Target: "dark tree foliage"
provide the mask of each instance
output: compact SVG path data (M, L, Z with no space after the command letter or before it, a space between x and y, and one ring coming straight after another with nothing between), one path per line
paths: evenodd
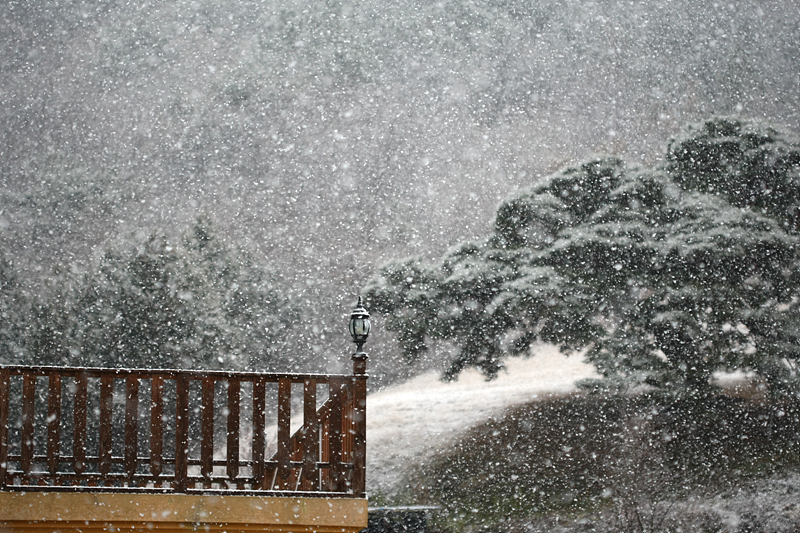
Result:
M777 220L794 232L800 230L800 152L797 136L771 126L734 120L713 120L687 128L684 134L670 143L667 155L667 169L672 179L683 188L720 195L733 205L756 210Z
M587 347L586 357L604 378L604 386L650 385L667 389L707 391L714 371L751 370L766 378L774 390L796 390L798 381L798 284L800 273L796 211L800 165L800 144L794 136L774 128L727 119L716 119L692 128L670 145L665 170L633 169L617 158L596 159L558 172L503 202L497 213L494 233L485 242L465 244L432 265L415 258L385 264L366 289L373 310L388 315L387 327L395 331L410 361L426 348L428 340L447 340L459 348L444 377L453 378L465 367L478 367L489 379L497 374L506 355L526 354L533 341L558 343L566 351Z
M292 309L277 290L278 283L244 251L228 246L209 217L199 217L178 243L155 233L143 239L122 238L106 247L100 256L91 261L87 272L62 274L60 285L37 297L31 295L14 301L10 296L19 293L3 288L2 308L15 305L20 312L8 322L15 327L9 334L3 329L3 361L33 364L62 364L116 367L278 370L276 364L285 354L285 331L293 317ZM3 264L1 273L5 279L7 270Z
M20 332L14 317L19 315L19 309L22 300L19 287L19 282L13 264L0 253L0 362L13 360L21 350L19 344Z

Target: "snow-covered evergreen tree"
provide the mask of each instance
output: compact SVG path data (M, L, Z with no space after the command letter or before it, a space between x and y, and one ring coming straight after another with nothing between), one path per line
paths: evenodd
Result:
M180 291L182 278L179 252L164 236L153 235L129 249L126 241L106 249L77 286L73 313L80 333L74 338L77 363L94 366L169 367L182 367L193 366L192 352L187 343L192 340L192 326L196 315L191 307L185 305Z
M15 319L18 315L21 302L19 287L16 273L11 262L7 260L5 256L0 253L0 363L9 363L17 358L21 350L19 325Z
M479 367L489 378L498 372L506 355L526 352L534 340L558 343L566 350L588 347L587 357L610 385L646 384L672 389L706 392L715 370L749 369L767 377L774 388L796 388L799 340L796 331L800 241L790 206L796 205L799 143L782 133L779 141L744 150L728 150L725 161L715 158L708 132L724 131L730 144L741 146L750 142L745 134L759 127L719 118L695 128L671 145L666 171L631 168L615 158L599 158L555 174L506 200L498 209L494 234L484 242L464 244L434 265L411 259L385 265L366 290L374 310L390 315L386 325L395 331L411 359L426 347L426 338L451 340L459 349L445 376L452 377L467 366ZM746 167L769 177L768 188L786 191L779 209L762 197L741 192L754 178L742 176ZM706 170L699 169L699 155L706 155ZM721 184L718 189L701 180Z
M762 214L778 223L788 236L784 246L796 253L796 239L800 232L800 137L793 133L771 125L728 118L719 118L688 127L684 133L669 144L666 167L673 180L685 189L706 192L723 198L732 205ZM744 329L747 339L747 368L752 368L767 379L773 391L777 390L798 392L800 376L800 313L797 291L799 276L794 262L778 276L753 275L745 281L749 293L766 293L772 296L760 306L742 310ZM774 257L745 257L746 262L762 261L777 267L786 263Z
M199 217L179 243L172 243L165 236L153 235L133 249L125 248L108 249L81 285L81 293L76 302L76 316L81 332L79 338L81 359L106 366L132 365L150 367L208 368L275 370L276 358L281 349L284 330L291 318L291 309L277 291L274 281L242 251L227 245L209 217Z
M192 341L203 360L214 360L222 366L264 370L288 369L294 364L303 367L302 361L289 361L286 357L288 352L286 340L287 328L297 317L294 309L279 291L280 283L245 250L236 248L226 243L210 217L204 215L198 218L182 240L182 269L185 273L179 294L186 304L198 310L193 330Z
M286 329L296 313L279 292L279 283L244 250L228 245L210 217L200 216L178 242L174 242L163 234L152 234L144 238L120 237L112 244L107 244L100 255L89 262L86 272L66 272L59 275L60 284L38 294L23 290L16 281L15 271L7 261L0 264L0 309L5 317L0 330L3 362L114 367L237 369L269 371L286 370L293 362L284 360Z

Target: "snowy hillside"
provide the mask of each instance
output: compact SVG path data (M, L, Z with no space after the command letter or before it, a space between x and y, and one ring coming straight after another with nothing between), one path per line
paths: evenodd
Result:
M499 416L506 408L544 395L565 393L574 390L574 381L595 376L593 367L584 363L579 355L567 357L551 346L537 346L529 359L509 359L506 372L493 381L488 382L475 370L464 371L457 382L443 383L434 371L368 396L367 461L367 491L371 494L389 494L395 492L404 472L412 465L420 462L433 451L455 438L463 431L492 417Z

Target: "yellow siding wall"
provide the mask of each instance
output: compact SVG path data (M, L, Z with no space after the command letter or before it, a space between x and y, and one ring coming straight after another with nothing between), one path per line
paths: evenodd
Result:
M367 526L367 500L344 498L282 498L255 496L234 496L88 493L0 492L0 533L90 533L102 530L112 532L117 530L168 533L192 530L216 533L274 532L279 533L356 533Z

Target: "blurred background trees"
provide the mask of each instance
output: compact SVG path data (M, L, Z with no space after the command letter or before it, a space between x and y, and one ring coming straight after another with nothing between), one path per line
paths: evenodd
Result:
M175 242L163 234L119 238L90 260L86 271L63 273L58 286L37 295L19 286L13 269L5 262L3 268L4 339L4 362L116 367L229 369L270 371L319 368L321 363L310 356L289 358L288 330L298 320L298 312L280 292L281 283L251 259L246 251L227 246L210 217L202 216Z

